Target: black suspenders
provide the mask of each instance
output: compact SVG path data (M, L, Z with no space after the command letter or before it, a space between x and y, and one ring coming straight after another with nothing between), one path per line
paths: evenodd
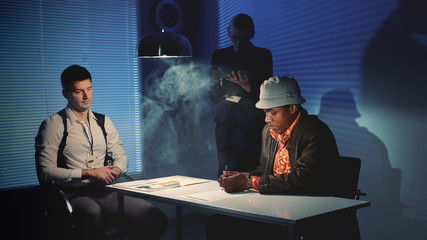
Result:
M60 144L58 149L57 160L57 166L63 168L68 168L66 164L64 154L63 156L63 151L65 147L68 134L67 127L67 115L65 109L63 109L57 113L62 117L64 128L63 137ZM94 112L92 112L95 116L97 119L97 124L101 127L106 145L106 150L104 162L104 165L112 165L112 159L107 153L107 134L104 126L105 120L105 115Z

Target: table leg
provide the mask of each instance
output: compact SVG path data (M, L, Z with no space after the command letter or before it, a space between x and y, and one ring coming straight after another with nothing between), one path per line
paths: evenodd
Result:
M295 240L302 240L304 239L302 233L301 233L299 228L297 226L293 225L292 225L288 227L288 239Z
M293 240L294 240L294 229L295 231L294 226L289 226L288 229L288 239Z
M182 207L180 206L176 206L176 230L177 240L183 240L183 226L182 211Z

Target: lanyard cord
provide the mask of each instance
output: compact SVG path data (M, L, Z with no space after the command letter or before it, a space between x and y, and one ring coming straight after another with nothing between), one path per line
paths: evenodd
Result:
M93 155L93 136L91 130L90 124L90 120L89 119L86 123L82 123L83 130L85 135L86 139L88 142L90 146L90 154ZM87 133L86 128L88 128L88 132ZM89 135L88 133L89 131Z

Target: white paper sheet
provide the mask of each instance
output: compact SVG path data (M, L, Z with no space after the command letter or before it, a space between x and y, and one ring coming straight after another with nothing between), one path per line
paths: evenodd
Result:
M113 184L113 186L119 186L117 187L127 188L138 191L149 192L155 191L172 188L183 187L191 185L206 182L210 180L183 176L177 175L173 176L158 178L143 180L130 181L128 182Z

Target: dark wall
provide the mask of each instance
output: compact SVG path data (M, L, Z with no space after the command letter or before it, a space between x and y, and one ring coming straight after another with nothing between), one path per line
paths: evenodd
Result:
M218 42L218 25L217 2L211 0L207 1L191 0L173 0L178 8L179 12L177 14L171 13L169 17L171 20L164 20L167 30L165 30L179 33L187 37L192 44L193 50L193 60L198 62L209 63L212 52L217 48ZM156 21L162 17L156 18L156 7L163 1L157 0L140 0L138 7L138 13L139 37L152 32L160 32L161 29ZM166 4L172 1L164 1Z

